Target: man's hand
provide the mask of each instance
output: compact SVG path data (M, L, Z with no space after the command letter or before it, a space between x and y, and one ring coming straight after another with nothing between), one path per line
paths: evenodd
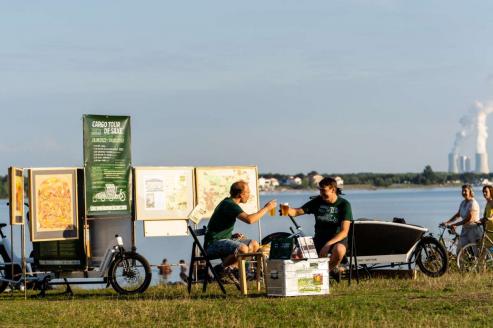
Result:
M320 253L320 257L327 257L330 249L331 245L329 245L328 243L326 244L321 248Z
M269 210L269 211L273 209L274 209L274 211L277 206L277 202L274 198L274 200L272 200L265 204L264 208L268 208L266 209Z

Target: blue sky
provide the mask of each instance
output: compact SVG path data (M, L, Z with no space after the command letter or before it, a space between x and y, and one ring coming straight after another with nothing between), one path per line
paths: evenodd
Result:
M246 2L218 1L21 1L0 1L0 109L3 124L0 133L0 167L17 166L82 166L82 114L116 114L132 116L133 165L258 165L261 172L305 173L311 170L329 173L342 172L418 172L428 163L436 170L447 170L447 155L452 147L460 118L476 100L487 101L493 98L493 25L490 15L493 3L481 1L250 1ZM488 141L488 148L493 157L493 144Z

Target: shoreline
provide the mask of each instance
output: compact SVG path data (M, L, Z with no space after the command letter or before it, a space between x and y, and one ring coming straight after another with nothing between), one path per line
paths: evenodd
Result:
M343 191L352 190L362 190L369 191L388 190L411 189L436 189L459 188L462 184L460 183L458 184L433 184L429 185L413 184L393 184L389 186L385 187L378 187L373 185L367 184L344 185ZM316 188L303 189L285 188L280 187L274 190L264 191L260 191L260 193L273 193L296 192L317 192Z

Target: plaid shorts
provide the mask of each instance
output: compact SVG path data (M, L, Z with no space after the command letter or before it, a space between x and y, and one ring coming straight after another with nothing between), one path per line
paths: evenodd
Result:
M207 247L206 251L210 259L214 259L219 258L224 258L230 255L237 253L238 249L242 244L249 245L251 241L250 239L238 240L226 239L222 239L214 242Z

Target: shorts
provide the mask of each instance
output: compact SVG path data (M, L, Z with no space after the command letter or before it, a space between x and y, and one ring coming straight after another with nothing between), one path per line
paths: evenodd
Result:
M314 239L314 243L318 254L320 254L320 251L324 246L330 238L328 239ZM348 239L347 237L342 240L330 246L329 253L330 253L333 247L337 244L341 244L345 246L346 250L348 249Z
M232 254L236 254L238 249L242 244L249 245L252 240L248 239L240 240L225 239L221 239L214 242L207 247L206 251L210 259L224 258Z

